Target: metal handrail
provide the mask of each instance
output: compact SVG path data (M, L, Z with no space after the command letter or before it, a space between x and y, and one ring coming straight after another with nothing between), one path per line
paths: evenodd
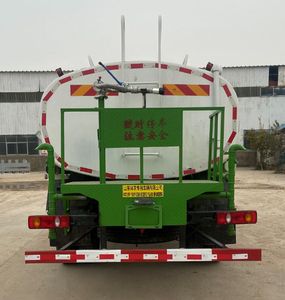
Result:
M216 181L218 179L219 183L223 181L223 159L224 137L224 110L214 112L214 113L209 116L210 120L209 141L209 146L208 169L208 180L212 180ZM218 135L218 130L220 126L220 135ZM218 147L218 139L220 143ZM220 117L220 123L219 120L219 115ZM219 157L218 154L218 149L219 151Z
M218 176L219 181L222 182L223 178L223 165L224 131L224 107L181 107L179 108L167 108L172 109L181 110L182 114L185 111L215 111L210 116L209 152L208 163L208 179L216 181ZM103 184L106 182L106 149L100 141L102 126L101 111L105 109L104 104L105 97L99 97L99 103L98 108L61 108L61 113L61 181L63 185L65 178L65 171L64 167L65 155L65 142L64 133L65 113L72 112L99 112L99 126L98 130L99 134L99 150L100 172L100 183ZM181 145L177 145L179 148L179 182L182 182L183 173L182 150L183 144L181 141ZM143 171L143 149L141 146L140 151L140 181L142 184L144 180ZM219 162L213 161L212 160L217 160L217 151L220 150L219 157ZM220 132L218 135L218 123L220 123ZM220 142L218 148L218 137L220 137ZM218 118L220 115L220 122L218 122ZM161 109L159 108L150 108L153 109ZM182 131L180 135L184 135ZM214 138L212 137L214 132ZM211 170L213 165L213 171Z

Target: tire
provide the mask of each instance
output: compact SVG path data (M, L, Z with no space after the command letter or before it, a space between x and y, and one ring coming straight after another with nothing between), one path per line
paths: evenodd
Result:
M69 230L63 229L55 229L56 233L56 240L51 240L52 242L51 246L55 246L58 251L60 249L92 228L94 226L86 225L79 226L71 226ZM94 215L96 218L98 211L98 206L96 201L89 199L85 200L78 200L70 201L70 215ZM70 250L89 249L99 249L99 239L98 235L97 228L94 228L84 237L67 248ZM59 200L56 204L56 215L62 215L66 214L64 209L64 205L63 201Z
M235 227L230 231L232 225L218 225L215 220L207 222L202 221L192 225L190 220L188 218L188 224L191 224L187 226L186 237L186 246L194 248L217 248L217 245L213 242L199 234L199 230L207 235L208 235L222 244L235 244L236 242ZM227 210L228 208L228 198L222 198L204 199L200 196L199 198L191 200L188 205L188 212L196 212L203 211L212 212ZM231 235L230 232L235 233Z

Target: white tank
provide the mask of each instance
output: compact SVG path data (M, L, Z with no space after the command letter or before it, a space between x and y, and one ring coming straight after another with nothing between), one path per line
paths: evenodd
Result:
M147 107L204 107L221 106L225 107L225 128L224 151L225 153L237 134L237 97L231 85L216 72L211 72L201 69L167 63L161 64L161 69L156 62L129 62L124 64L124 70L121 69L121 63L107 64L108 69L119 79L134 86L145 87L155 87L167 85L166 95L157 95L151 94L147 95ZM41 125L43 141L52 144L56 153L55 158L56 164L60 167L60 108L93 108L98 106L98 101L95 97L95 92L91 85L100 78L105 83L116 84L109 74L100 66L93 68L87 68L72 72L56 79L49 85L43 95L41 102ZM72 171L97 177L99 173L99 152L97 136L98 122L98 114L93 112L83 113L67 113L65 117L65 169ZM209 122L209 115L213 112L186 112L183 118L183 169L185 175L206 170L208 166ZM144 148L144 170L145 178L170 178L178 176L178 147L169 147L167 148ZM139 173L139 149L133 148L120 148L116 149L107 149L106 164L107 177L120 179L127 178L135 178ZM104 105L108 108L134 107L138 108L143 106L143 99L141 94L121 94L109 96Z

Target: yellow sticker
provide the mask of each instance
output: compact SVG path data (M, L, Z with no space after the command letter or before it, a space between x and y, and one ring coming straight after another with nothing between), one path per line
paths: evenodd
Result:
M160 184L143 184L145 185L137 184L133 184L129 185L123 185L122 188L122 197L127 198L142 198L159 197L163 197L164 195L164 185Z

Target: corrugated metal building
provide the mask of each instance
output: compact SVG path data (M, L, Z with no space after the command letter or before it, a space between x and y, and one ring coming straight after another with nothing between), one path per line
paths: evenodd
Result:
M232 67L224 68L223 71L223 76L235 87L254 87L259 86L261 87L268 86L269 66L258 66L256 67Z
M39 157L38 153L35 149L39 142L39 103L42 94L45 88L57 75L53 72L20 72L17 71L13 72L0 72L0 118L1 122L0 129L0 160L5 158L13 161L16 159L27 159L31 164L33 170L43 169L44 160Z
M15 71L13 72L0 72L0 118L1 122L0 129L0 157L20 155L20 156L30 158L38 154L34 149L38 143L39 129L39 101L44 90L47 86L57 75L52 71ZM239 142L243 144L244 136L244 132L251 129L270 128L276 119L280 124L285 123L285 65L272 66L249 66L229 67L223 68L223 75L234 87L239 97L240 102L239 107L239 128L241 133Z
M38 120L39 106L39 102L42 94L45 88L57 75L53 72L16 72L0 72L0 116L1 122L0 131L0 135L35 135L39 130Z
M244 134L246 130L266 128L267 129L271 128L275 121L281 124L285 122L285 65L272 65L270 66L251 66L229 67L223 69L223 76L234 86L239 98L239 115L240 143L244 143Z

